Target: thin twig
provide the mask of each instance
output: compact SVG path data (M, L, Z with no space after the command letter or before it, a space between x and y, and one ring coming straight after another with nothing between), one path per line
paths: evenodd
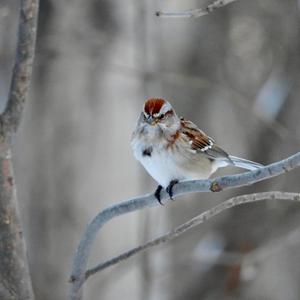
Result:
M37 26L38 8L39 0L20 0L20 19L16 55L9 95L5 110L0 116L0 141L4 141L5 138L16 132L19 125L25 102L26 97L30 82L35 49L35 45Z
M264 193L257 193L248 195L238 196L225 201L222 203L204 212L181 225L169 232L142 245L136 247L102 263L99 264L95 267L86 271L85 276L86 279L92 275L101 271L131 257L132 256L148 249L170 241L186 232L187 231L203 223L213 217L230 208L243 204L265 200L287 200L300 202L300 194L296 193L276 192L266 192Z
M231 3L232 2L237 1L235 0L217 0L203 8L197 9L191 9L183 11L173 12L175 11L158 11L154 14L159 17L165 17L186 18L197 18L211 13L217 9L218 9Z
M75 300L82 299L82 285L85 280L85 273L89 255L92 245L97 233L103 225L113 218L127 213L139 210L146 207L152 207L159 204L153 194L135 198L114 205L105 209L96 216L88 226L82 237L74 258L72 271L70 281L72 283L70 295L70 299ZM232 188L248 185L277 176L300 166L300 151L298 153L284 160L277 162L255 171L228 176L218 177L213 179L188 181L182 182L178 184L174 187L174 198L184 194L196 192L216 192ZM161 196L163 203L169 199L168 194L163 192Z

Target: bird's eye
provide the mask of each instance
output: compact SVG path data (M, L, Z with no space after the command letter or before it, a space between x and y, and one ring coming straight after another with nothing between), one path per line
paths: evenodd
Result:
M165 114L162 114L157 118L162 119L165 117Z

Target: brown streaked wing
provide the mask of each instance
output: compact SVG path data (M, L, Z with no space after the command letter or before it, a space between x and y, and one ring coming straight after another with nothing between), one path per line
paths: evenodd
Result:
M186 120L183 118L181 118L182 129L183 127L182 133L185 134L188 138L191 144L191 149L199 152L200 151L208 155L209 157L214 158L228 158L228 154L222 149L216 145L214 144L214 140L207 135L202 131L193 123L190 121Z
M213 144L213 140L202 131L193 123L182 118L181 117L181 122L183 130L182 129L183 133L184 134L188 137L191 144L191 148L194 150L199 150L203 151L206 149L210 148Z

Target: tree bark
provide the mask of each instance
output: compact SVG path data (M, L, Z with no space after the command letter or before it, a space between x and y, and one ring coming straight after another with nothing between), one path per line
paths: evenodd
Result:
M30 299L34 299L29 272L26 253L26 249L19 217L18 205L16 195L16 190L12 168L11 153L10 145L6 143L2 143L0 146L0 299L11 300L20 299L25 300Z
M20 299L25 300L34 298L28 264L25 242L23 237L19 214L11 157L11 138L16 132L19 126L31 77L35 45L36 29L38 6L38 0L20 0L20 14L16 55L10 89L7 103L4 111L0 116L0 299L11 300L15 300Z

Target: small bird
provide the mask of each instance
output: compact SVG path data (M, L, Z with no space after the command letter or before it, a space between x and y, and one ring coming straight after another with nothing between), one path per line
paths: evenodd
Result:
M261 164L233 156L232 156L215 144L214 140L207 135L202 131L193 123L183 118L179 118L169 102L161 98L149 98L144 104L143 110L138 119L135 130L132 135L131 144L134 155L147 171L159 184L155 192L155 196L161 204L160 192L164 187L172 200L173 193L173 186L183 180L208 179L218 168L229 166L234 166L250 170L255 170L264 166Z

